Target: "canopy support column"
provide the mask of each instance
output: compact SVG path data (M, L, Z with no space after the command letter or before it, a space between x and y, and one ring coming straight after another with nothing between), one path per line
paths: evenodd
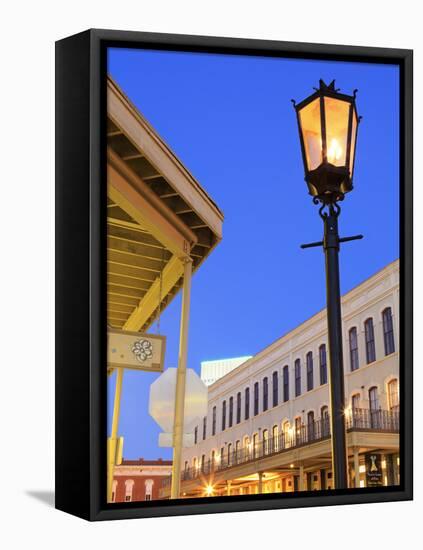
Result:
M182 301L182 308L180 326L180 332L179 353L176 385L175 406L175 416L173 434L173 459L171 489L171 499L175 499L180 497L181 456L182 452L184 421L185 390L186 382L187 358L188 331L189 323L190 301L192 266L192 260L188 258L183 260L184 266Z

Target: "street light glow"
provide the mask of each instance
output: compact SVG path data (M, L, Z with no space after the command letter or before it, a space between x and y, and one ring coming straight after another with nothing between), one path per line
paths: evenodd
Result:
M209 484L207 484L205 490L206 496L212 496L214 491L214 489L213 485Z

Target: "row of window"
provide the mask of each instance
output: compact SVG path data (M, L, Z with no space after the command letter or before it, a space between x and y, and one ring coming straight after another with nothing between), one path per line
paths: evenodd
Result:
M382 318L385 356L392 354L395 350L394 334L393 327L392 311L389 306L382 311ZM374 326L373 318L369 318L364 322L365 344L366 363L368 364L376 360L376 352ZM359 359L358 340L357 327L352 327L349 331L350 368L352 372L359 368Z
M242 421L242 393L238 392L234 401L234 396L222 402L221 427L222 431ZM382 313L385 356L395 352L392 313L391 307L386 307ZM366 359L369 364L376 360L376 354L373 318L369 318L364 322L366 349ZM358 370L359 364L357 327L352 327L349 331L350 363L351 371ZM319 348L319 377L320 385L327 384L327 360L326 345L322 344ZM314 375L313 354L310 350L306 355L306 390L311 391L314 387ZM301 359L297 358L294 363L295 391L295 397L300 397L302 390L302 376ZM284 403L290 399L289 376L289 366L285 365L282 372L282 398ZM278 371L272 373L272 406L276 407L279 403L279 382ZM269 409L269 378L264 376L262 384L262 413ZM255 382L253 389L253 416L259 415L259 382ZM250 388L246 387L244 394L244 420L248 420L250 416ZM217 419L217 409L215 405L212 410L212 423L211 436L216 435ZM202 435L203 441L207 436L207 417L203 418ZM195 443L198 438L198 426L195 430Z
M269 434L269 429L263 429L261 440L259 436L260 429L252 435L252 439L248 436L244 436L242 447L241 440L237 440L234 446L229 442L226 448L222 447L220 451L220 460L223 461L225 451L227 454L227 463L229 463L231 455L234 450L236 454L242 449L247 449L252 442L252 452L254 453L257 446L261 441L265 449L270 436L272 439L272 444L278 440L279 428L276 423ZM312 439L316 429L315 418L315 412L312 410L306 414L306 424L304 425L302 417L298 416L294 418L293 427L288 419L281 424L281 432L284 436L286 446L290 446L294 443L295 439L302 436L304 426L306 426L307 439ZM387 383L388 402L389 410L393 412L399 412L399 388L398 379L394 378ZM378 390L377 386L371 386L368 391L368 398L370 415L377 413L380 409ZM320 410L320 436L330 435L328 406L323 405ZM360 411L361 401L361 396L358 392L351 396L351 407L352 411ZM210 457L213 464L216 459L216 451L213 450ZM198 466L196 457L194 457L192 464L194 470ZM201 456L200 467L204 467L205 459L205 455ZM187 460L185 463L185 470L190 466ZM377 425L378 418L374 418Z
M235 424L239 424L242 419L242 392L237 392L235 400L232 395L229 399L222 402L221 429L223 432L227 427L230 428ZM320 383L322 385L327 383L327 370L326 347L324 343L319 348L319 361ZM307 391L313 390L314 384L313 353L309 352L306 357L307 387ZM271 407L277 407L279 403L279 380L278 371L272 373ZM287 364L282 371L282 398L284 403L290 399L289 384L289 368ZM264 377L262 383L262 412L268 411L269 406L269 381L268 377ZM295 397L301 395L301 362L298 358L295 362ZM259 382L256 382L253 387L253 416L259 415L259 403L260 399ZM244 420L248 420L250 416L250 387L246 387L244 393ZM217 425L217 408L215 405L212 410L212 422L211 435L215 436ZM203 417L202 435L203 441L207 436L207 417ZM198 438L198 426L194 434L196 443Z

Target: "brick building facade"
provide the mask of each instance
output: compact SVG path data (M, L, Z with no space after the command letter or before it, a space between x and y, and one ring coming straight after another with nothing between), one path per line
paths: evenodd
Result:
M144 501L158 499L161 482L164 478L171 475L172 461L160 459L156 460L146 460L142 458L136 460L123 460L121 465L115 467L112 491L112 502Z

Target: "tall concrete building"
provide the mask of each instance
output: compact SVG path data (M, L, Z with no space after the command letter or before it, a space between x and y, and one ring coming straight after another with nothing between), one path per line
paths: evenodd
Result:
M208 386L212 385L218 380L251 358L253 356L243 356L234 358L220 359L201 362L201 380Z

